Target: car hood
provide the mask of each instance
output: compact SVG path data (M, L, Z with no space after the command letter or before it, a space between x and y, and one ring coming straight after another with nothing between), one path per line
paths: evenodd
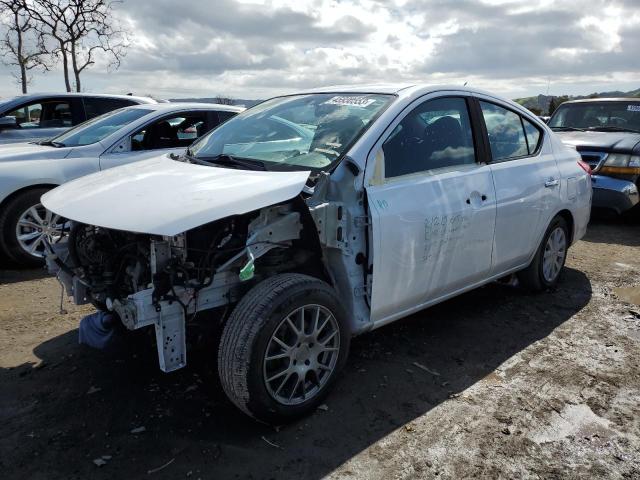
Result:
M559 132L555 132L564 143L572 146L586 148L593 148L598 150L607 151L631 152L640 141L640 134L629 132L600 132L596 131L574 132Z
M0 145L0 162L20 160L52 159L65 158L70 152L71 148L59 148L48 146L40 145L33 143L14 143Z
M46 208L71 220L107 228L143 233L172 236L213 221L233 215L241 214L291 199L302 191L310 172L270 172L241 170L191 164L172 160L166 155L89 175L69 182L43 195L42 202Z

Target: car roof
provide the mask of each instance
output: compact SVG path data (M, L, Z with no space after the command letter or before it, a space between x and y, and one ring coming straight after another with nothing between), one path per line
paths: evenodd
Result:
M167 103L149 104L136 105L125 107L132 109L143 109L157 111L168 111L166 112L177 111L186 109L205 110L225 111L232 112L241 112L245 110L245 108L236 106L209 103L191 102L171 102Z
M92 98L106 98L128 100L132 100L140 103L149 104L154 104L163 101L161 100L157 100L150 97L129 95L109 94L94 93L72 92L54 93L56 92L44 92L42 93L32 93L19 95L3 99L5 101L9 101L34 100L52 97L54 98L69 97Z
M387 84L367 84L345 85L335 85L316 88L299 92L300 93L362 93L385 94L395 94L404 89L415 86L411 84L394 84L391 83Z
M479 89L462 85L446 85L395 83L387 84L340 85L325 87L297 92L301 94L308 93L346 93L393 94L402 97L408 97L442 91L459 91L485 95L498 98L495 94Z

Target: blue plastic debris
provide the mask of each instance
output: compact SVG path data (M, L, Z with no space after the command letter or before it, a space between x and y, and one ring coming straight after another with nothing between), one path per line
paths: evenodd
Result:
M107 350L114 344L117 336L116 327L116 318L111 312L97 311L94 313L86 316L81 320L79 328L79 343L101 350Z

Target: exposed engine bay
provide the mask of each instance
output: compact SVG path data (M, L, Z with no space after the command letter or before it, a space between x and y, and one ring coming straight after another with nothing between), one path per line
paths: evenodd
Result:
M235 216L209 223L172 237L127 232L72 222L66 241L51 246L52 252L47 258L50 271L56 274L76 304L91 303L98 308L116 313L125 327L132 330L155 324L161 370L172 371L185 365L185 322L197 312L226 306L238 300L245 289L245 282L285 271L312 272L318 276L322 268L314 223L308 213L305 218L290 203L262 209L251 214Z
M224 215L216 210L201 210L202 199L190 210L176 213L174 204L166 204L165 219L159 212L163 210L156 204L147 223L141 218L139 234L129 218L114 217L112 212L96 217L106 226L95 226L87 213L85 223L80 220L88 210L81 205L62 207L74 221L59 241L47 246L46 260L50 273L55 274L74 304L91 303L129 331L154 327L160 369L168 373L186 366L187 336L200 337L198 333L226 322L240 300L253 288L270 277L282 273L300 273L322 280L333 287L349 315L350 334L356 335L372 328L370 305L372 267L369 249L370 224L363 206L364 196L352 187L355 173L348 168L340 176L321 173L313 184L306 186L293 197L285 190L276 192L290 199L273 204L243 193L242 198L251 197L245 208L262 203L263 207L242 211L242 202L236 201L225 210L237 210L235 214ZM290 183L301 181L295 176L281 177L270 173L270 190L286 180ZM189 227L178 234L158 232L178 229L196 222L195 218L213 217L212 221ZM254 189L263 191L265 183L258 174ZM210 169L204 173L214 173L213 180L228 170ZM253 173L243 170L241 181L248 181ZM224 201L217 199L213 206L222 209ZM189 196L178 200L188 203L193 199Z

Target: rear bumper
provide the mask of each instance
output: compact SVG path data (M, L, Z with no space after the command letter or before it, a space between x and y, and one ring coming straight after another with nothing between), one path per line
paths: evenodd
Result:
M592 175L593 197L592 206L595 207L611 209L618 213L626 211L638 204L640 198L637 186L631 181L617 179L601 175Z

